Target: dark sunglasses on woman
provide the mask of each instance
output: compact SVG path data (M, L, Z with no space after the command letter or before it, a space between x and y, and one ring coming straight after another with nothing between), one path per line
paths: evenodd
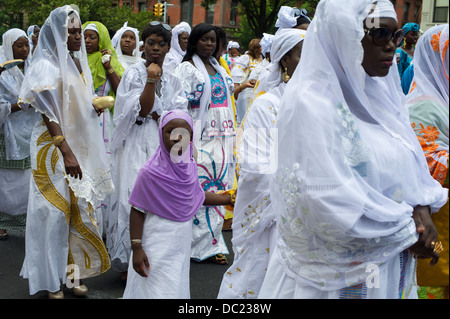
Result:
M375 28L369 29L365 28L364 30L366 34L369 34L372 39L373 44L379 46L385 46L392 39L395 46L398 47L400 44L404 36L404 30L400 29L395 32L392 31L388 28L380 27L382 28Z

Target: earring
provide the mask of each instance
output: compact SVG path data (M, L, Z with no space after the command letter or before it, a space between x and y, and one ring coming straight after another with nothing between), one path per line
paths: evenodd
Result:
M287 67L285 67L285 71L282 75L282 79L286 84L290 79L290 77L287 72Z

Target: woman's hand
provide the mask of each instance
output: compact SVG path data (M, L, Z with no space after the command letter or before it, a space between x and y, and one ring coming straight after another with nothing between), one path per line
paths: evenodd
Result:
M106 54L111 55L111 51L107 49L103 49L99 52L101 52L102 56L106 55L108 55ZM107 62L103 63L104 68L108 70L111 66L110 62L110 58Z
M154 83L157 83L160 79L162 75L162 69L159 65L155 63L151 63L147 68L147 77L150 78L154 79L157 81Z
M419 234L419 239L414 245L409 248L412 254L422 259L431 258L430 265L434 265L438 262L439 258L439 254L434 251L436 241L437 241L438 232L431 218L429 207L421 206L416 206L413 211L413 219L416 225L416 229Z
M148 277L148 273L147 273L150 269L148 258L145 252L142 247L143 246L139 246L137 247L132 247L133 251L133 267L134 269L140 276L144 277Z
M80 167L76 157L68 145L66 141L63 141L60 146L60 149L63 156L64 163L66 174L71 176L72 177L82 179L82 171Z
M100 116L104 111L104 109L98 109L93 103L92 105L93 107L98 116Z

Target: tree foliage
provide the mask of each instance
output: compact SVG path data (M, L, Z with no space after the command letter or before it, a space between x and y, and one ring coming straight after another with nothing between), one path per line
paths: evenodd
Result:
M31 25L35 24L42 25L53 9L68 4L76 4L80 10L80 15L82 22L89 21L98 21L103 23L110 29L117 30L122 26L124 22L128 21L128 25L141 30L151 21L156 19L151 11L144 11L134 14L132 9L127 6L121 8L113 5L114 0L9 0L0 2L0 8L3 7L2 12L22 12L28 14L28 24ZM13 27L11 24L5 25L6 29ZM4 20L2 18L2 26Z
M244 46L253 38L261 38L265 32L273 34L276 30L275 25L277 18L278 12L281 6L290 6L292 7L305 8L312 16L319 1L320 0L307 0L303 1L293 0L238 0L239 5L238 10L241 20L240 24L241 28L232 32ZM215 4L218 0L202 0L202 6L206 8L210 5Z

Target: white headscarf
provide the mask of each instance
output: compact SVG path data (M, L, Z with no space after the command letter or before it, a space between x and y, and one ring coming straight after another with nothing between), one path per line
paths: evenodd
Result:
M128 26L128 22L125 22L123 26L116 32L111 41L114 48L115 48L119 62L126 68L131 65L143 60L141 57L141 53L139 50L139 31L135 28ZM125 55L122 52L121 46L120 44L122 36L126 31L130 31L134 33L136 41L136 47L133 52L131 56Z
M369 77L362 66L364 52L361 42L364 36L363 23L373 6L374 0L322 0L317 7L315 16L305 38L300 62L285 90L277 120L279 143L277 180L272 188L274 209L280 213L277 224L283 240L280 252L289 274L299 282L325 290L335 290L364 282L369 274L365 271L369 265L383 267L386 262L416 242L417 235L411 213L416 205L429 205L434 213L447 202L447 192L430 175L421 147L411 127L401 90L399 76L394 63L386 77ZM390 5L389 18L395 10L389 0L379 0L377 4Z
M183 51L180 46L179 41L179 35L185 32L189 34L191 33L191 28L189 24L185 22L181 22L181 23L174 27L172 31L172 35L170 53L178 62L177 64L181 63L187 51Z
M232 48L234 48L239 49L240 47L239 43L234 41L229 41L228 45L227 46L227 51L228 51Z
M264 33L262 38L260 42L261 47L262 51L262 55L265 57L268 52L270 52L272 45L274 35L270 34Z
M297 24L297 18L299 17L295 17L294 12L294 8L287 6L281 6L279 11L278 14L278 18L275 24L276 28L292 28L296 26Z
M304 40L306 34L305 30L296 29L288 28L282 28L277 31L273 39L271 50L271 63L269 69L269 74L264 80L264 86L270 89L275 87L279 85L282 81L282 73L285 71L280 68L279 63L284 56L285 55L300 42Z
M38 117L35 113L33 109L29 109L7 114L3 119L3 113L0 117L0 127L2 130L0 131L5 137L6 160L21 160L30 156L30 135ZM18 102L19 92L24 78L23 74L17 66L7 70L3 71L0 77L0 103L14 104ZM0 63L14 59L13 49L12 46L21 37L27 37L23 30L13 28L3 34L2 38L3 44L0 48ZM27 69L27 63L25 63L25 72Z
M107 162L105 148L97 115L92 106L93 94L93 82L87 59L85 44L83 34L82 39L81 51L73 53L79 58L82 72L81 75L70 54L67 46L69 18L70 13L79 20L79 14L67 5L52 11L42 27L40 33L39 41L34 53L33 62L25 76L20 94L22 102L32 104L35 109L60 125L62 132L76 157L84 174L81 180L66 176L70 186L77 197L82 197L94 205L114 190L111 179L109 166Z
M408 104L412 104L422 96L432 96L440 103L446 106L448 111L449 99L449 54L448 50L449 32L449 25L445 24L430 28L421 36L416 45L414 60L414 88L407 98Z

